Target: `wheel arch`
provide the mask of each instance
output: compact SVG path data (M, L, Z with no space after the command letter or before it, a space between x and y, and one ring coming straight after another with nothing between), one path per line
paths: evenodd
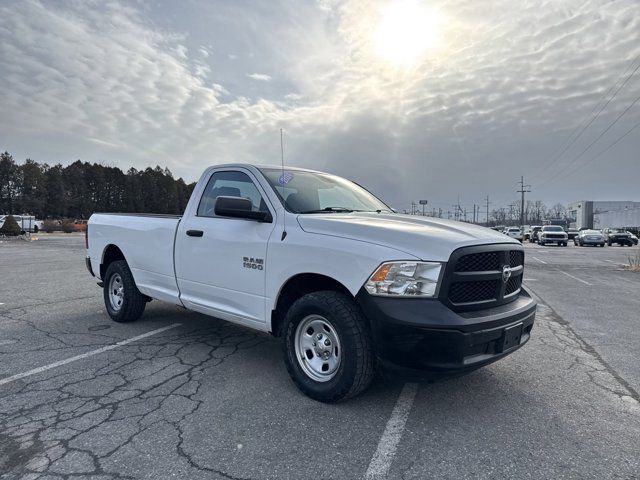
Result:
M271 312L271 333L275 336L280 336L282 324L287 311L294 302L306 294L317 291L337 291L343 293L353 299L354 297L347 287L340 282L329 276L317 273L299 273L289 278L282 286L279 292L275 303L275 307Z
M108 244L104 249L102 255L100 266L100 277L103 281L107 270L108 266L115 261L122 260L127 261L121 249L117 245L113 244Z

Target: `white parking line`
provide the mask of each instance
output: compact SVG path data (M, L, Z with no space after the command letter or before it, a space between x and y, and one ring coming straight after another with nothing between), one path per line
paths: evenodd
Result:
M582 283L591 286L593 286L593 284L587 282L566 272L558 270L561 271L559 272Z
M542 263L543 264L547 264L547 262L540 259L534 256L532 256L532 258Z
M163 332L177 327L181 325L181 323L174 323L174 324L139 335L104 347L56 362L5 378L0 379L0 386L33 375L76 361L108 351Z
M403 432L417 392L417 384L413 383L408 383L404 385L378 444L376 451L371 461L365 474L365 479L369 480L385 478L393 461L395 454Z
M617 265L623 266L627 266L627 264L625 263L618 262L610 260L604 259L602 259L606 262L608 262Z

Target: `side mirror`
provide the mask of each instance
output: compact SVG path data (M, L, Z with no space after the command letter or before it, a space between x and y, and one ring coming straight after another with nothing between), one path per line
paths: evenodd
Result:
M216 198L214 209L215 216L238 218L242 218L261 222L270 223L272 222L272 215L268 212L252 211L252 202L248 198L225 196L220 196Z

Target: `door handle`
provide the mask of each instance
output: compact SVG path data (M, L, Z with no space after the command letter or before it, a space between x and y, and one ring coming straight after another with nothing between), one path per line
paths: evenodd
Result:
M186 233L186 235L193 237L202 237L203 235L203 231L201 230L187 230Z

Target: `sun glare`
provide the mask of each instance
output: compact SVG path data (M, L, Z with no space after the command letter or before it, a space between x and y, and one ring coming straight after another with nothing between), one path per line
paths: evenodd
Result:
M437 13L420 2L409 0L392 2L381 9L379 20L374 32L374 46L376 54L383 60L397 67L409 67L418 63L431 51L437 46L440 39L442 19Z

